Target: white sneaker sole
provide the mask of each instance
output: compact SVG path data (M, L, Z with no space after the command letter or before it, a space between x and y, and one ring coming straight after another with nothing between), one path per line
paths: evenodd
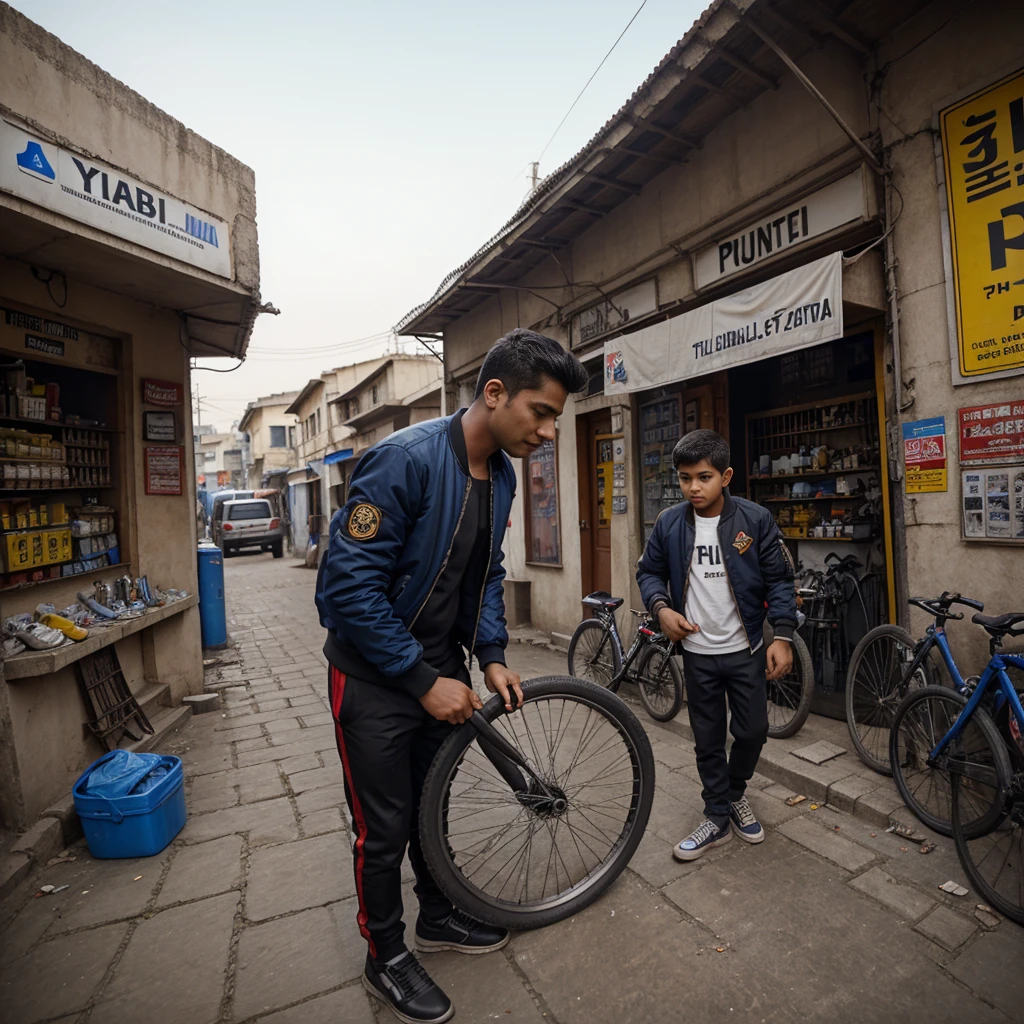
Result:
M432 953L450 951L468 955L481 955L502 949L509 943L511 935L507 934L501 941L489 946L471 947L455 943L422 939L417 934L414 938L414 945L417 950L424 953Z
M439 1017L428 1019L413 1018L400 1012L391 1001L381 994L373 985L366 976L365 971L361 978L362 986L368 994L383 1003L389 1008L396 1018L406 1024L443 1024L453 1018L455 1014L455 1008L453 1004L447 1013Z
M698 849L690 851L682 850L678 844L673 849L673 857L677 860L684 862L689 862L697 860L703 856L710 850L731 840L733 830L731 829L711 842L706 844Z
M753 836L748 836L734 824L731 831L735 833L739 839L749 844L758 844L764 841L766 834L763 827L759 833Z

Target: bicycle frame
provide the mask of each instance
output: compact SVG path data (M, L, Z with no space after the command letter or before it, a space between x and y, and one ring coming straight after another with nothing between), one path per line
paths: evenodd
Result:
M605 625L617 648L621 661L622 667L619 673L611 680L609 687L613 692L617 690L623 681L638 681L629 671L643 647L653 643L671 650L671 644L662 634L655 630L649 630L649 635L644 634L645 622L650 620L650 616L640 618L635 635L628 651L624 649L613 612L598 610L595 617ZM598 656L603 649L604 639L598 649Z
M995 699L995 706L998 711L1004 702L1008 703L1020 729L1024 732L1024 707L1006 672L1007 665L1024 671L1024 656L993 652L987 665L965 706L953 724L929 755L928 762L931 766L941 756L948 746L958 738L994 680L1000 692ZM904 676L904 681L911 679L933 647L937 646L958 692L966 696L968 688L957 667L951 651L945 629L932 625L927 628L926 637L918 646L914 659Z

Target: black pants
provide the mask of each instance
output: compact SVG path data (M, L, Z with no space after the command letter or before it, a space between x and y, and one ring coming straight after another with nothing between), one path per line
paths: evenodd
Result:
M697 767L703 786L702 796L708 818L723 828L729 819L729 804L741 798L755 769L768 732L765 666L766 648L763 644L756 653L745 651L722 655L697 654L683 649L684 671L689 718L695 741ZM727 698L731 721L730 730L734 740L730 754L726 756Z
M339 751L343 765L346 797L353 825L353 853L360 933L368 940L371 956L385 962L405 950L401 877L401 869L407 846L416 879L415 890L423 914L439 920L452 911L452 906L431 877L422 854L417 828L420 796L424 780L436 752L454 727L431 717L413 696L349 676L332 667L329 671L329 691ZM450 674L470 685L466 666Z

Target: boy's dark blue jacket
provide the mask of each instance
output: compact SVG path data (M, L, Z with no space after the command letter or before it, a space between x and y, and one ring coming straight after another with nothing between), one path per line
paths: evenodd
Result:
M368 450L359 461L352 478L346 503L331 520L328 550L317 573L316 602L321 624L329 630L324 652L333 666L355 676L422 697L440 674L422 660L423 648L410 632L443 568L471 487L461 412L402 429ZM463 582L454 638L477 656L480 665L503 661L508 639L504 615L502 543L515 491L515 474L509 458L500 451L491 458L491 540L489 564L471 565ZM363 529L350 530L350 516L362 504Z
M718 529L719 544L728 581L752 650L761 644L767 604L767 617L777 638L790 639L797 624L793 566L778 527L769 511L747 500L731 497L727 490ZM664 603L683 614L690 565L695 539L694 509L689 502L683 502L664 511L659 517L639 562L636 576L645 607L654 614Z

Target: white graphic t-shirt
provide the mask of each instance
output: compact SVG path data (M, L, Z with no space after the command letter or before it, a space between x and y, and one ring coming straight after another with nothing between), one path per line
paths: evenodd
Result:
M749 649L749 643L731 590L719 544L718 531L720 516L706 517L695 515L696 536L690 566L684 613L685 619L700 627L699 632L687 636L682 642L683 647L691 652L705 654L727 654Z

